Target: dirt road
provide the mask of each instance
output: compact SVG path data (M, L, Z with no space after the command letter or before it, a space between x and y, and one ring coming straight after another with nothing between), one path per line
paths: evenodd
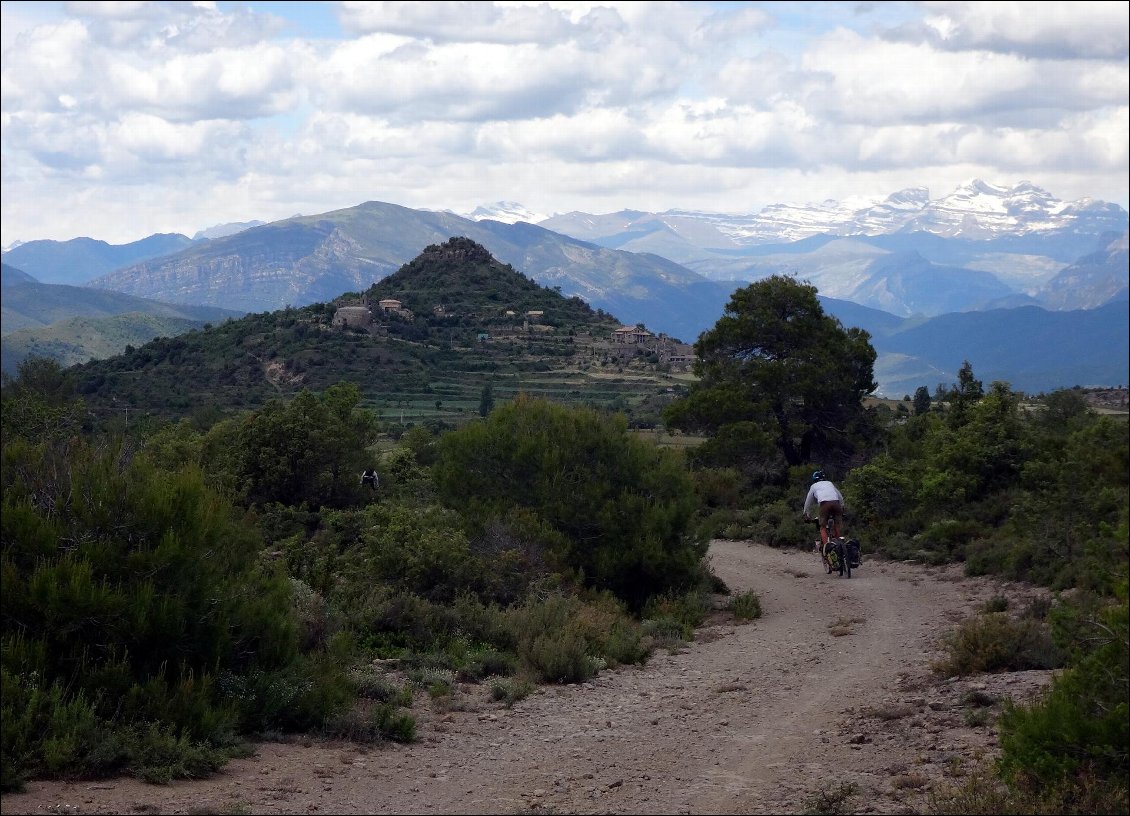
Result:
M235 760L215 778L157 787L129 780L69 784L33 782L23 794L3 796L3 814L30 813L641 813L801 813L836 806L841 813L923 813L930 787L955 782L996 748L991 718L968 701L974 689L980 699L1026 699L1049 678L1045 671L958 680L935 679L928 667L943 633L994 595L1008 595L1016 608L1039 592L1030 588L962 577L958 569L869 560L849 580L825 575L812 553L776 550L746 542L715 541L709 551L713 569L735 592L751 588L762 598L763 618L745 625L719 618L680 654L657 653L646 666L603 672L590 683L545 689L508 710L488 701L485 687L467 687L460 710L427 712L420 717L420 741L411 745L368 748L349 744L263 744L254 758Z

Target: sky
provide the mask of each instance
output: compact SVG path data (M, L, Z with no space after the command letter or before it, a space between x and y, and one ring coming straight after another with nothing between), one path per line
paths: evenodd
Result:
M1130 132L1130 2L633 2L0 2L0 243L85 236L121 245L157 233L193 234L214 225L322 213L374 200L416 208L470 213L476 206L511 200L536 213L692 210L750 215L771 204L835 201L863 205L910 187L927 187L935 200L975 177L1006 188L1027 180L1066 202L1090 197L1128 207Z

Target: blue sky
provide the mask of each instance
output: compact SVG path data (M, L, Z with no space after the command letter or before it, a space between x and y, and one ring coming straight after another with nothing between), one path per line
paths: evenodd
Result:
M926 187L939 199L973 177L1006 187L1028 180L1067 202L1089 197L1127 206L1130 141L1130 3L1126 2L992 2L403 3L204 2L0 3L0 147L2 151L2 242L89 236L121 244L157 232L193 233L216 224L324 212L372 200L464 213L496 201L515 201L537 214L682 209L751 214L770 204L833 200L864 204L909 187Z

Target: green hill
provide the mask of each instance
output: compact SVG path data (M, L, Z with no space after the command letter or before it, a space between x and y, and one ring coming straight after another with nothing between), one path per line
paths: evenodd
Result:
M662 361L663 346L636 347L612 343L609 336L621 323L576 297L566 298L494 259L482 246L466 238L454 238L441 245L430 245L415 259L364 292L346 295L332 302L251 315L203 330L158 339L109 359L89 362L76 368L80 388L94 412L106 414L125 408L167 419L182 416L206 405L225 411L247 409L306 388L318 391L343 380L357 383L368 406L378 409L386 420L407 423L435 419L457 423L477 415L484 388L489 383L493 399L501 402L521 392L565 402L618 408L641 417L653 416L679 385ZM353 324L343 323L341 307L351 307Z
M19 330L4 335L0 360L0 370L10 374L15 372L18 364L29 356L50 357L65 367L115 355L128 346L144 344L158 337L173 336L207 325L202 321L134 312L102 318L77 317L59 321L46 327Z
M58 284L45 284L21 270L4 263L0 268L0 288L3 298L0 314L0 370L10 374L15 372L17 365L29 355L48 356L67 366L120 353L129 345L141 345L159 336L176 334L238 316L242 313L216 307L168 304L113 291Z

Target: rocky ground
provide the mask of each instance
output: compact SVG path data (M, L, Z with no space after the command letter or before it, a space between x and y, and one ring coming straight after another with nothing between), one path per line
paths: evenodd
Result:
M931 669L945 632L1000 594L1017 610L1042 593L1030 587L963 577L959 568L869 560L849 579L825 575L814 553L777 550L745 542L714 541L710 555L713 569L734 591L753 590L762 598L763 618L742 625L720 612L683 651L657 653L646 666L606 671L589 683L544 689L508 709L489 701L487 686L464 686L453 704L417 703L420 739L414 744L369 746L309 741L260 744L254 757L234 761L214 778L156 786L126 779L91 782L37 782L2 799L3 814L60 813L270 814L319 813L630 813L651 814L928 813L934 792L959 783L997 751L995 724L1002 700L1028 701L1049 679L1048 672L1025 672L957 679L936 676Z

